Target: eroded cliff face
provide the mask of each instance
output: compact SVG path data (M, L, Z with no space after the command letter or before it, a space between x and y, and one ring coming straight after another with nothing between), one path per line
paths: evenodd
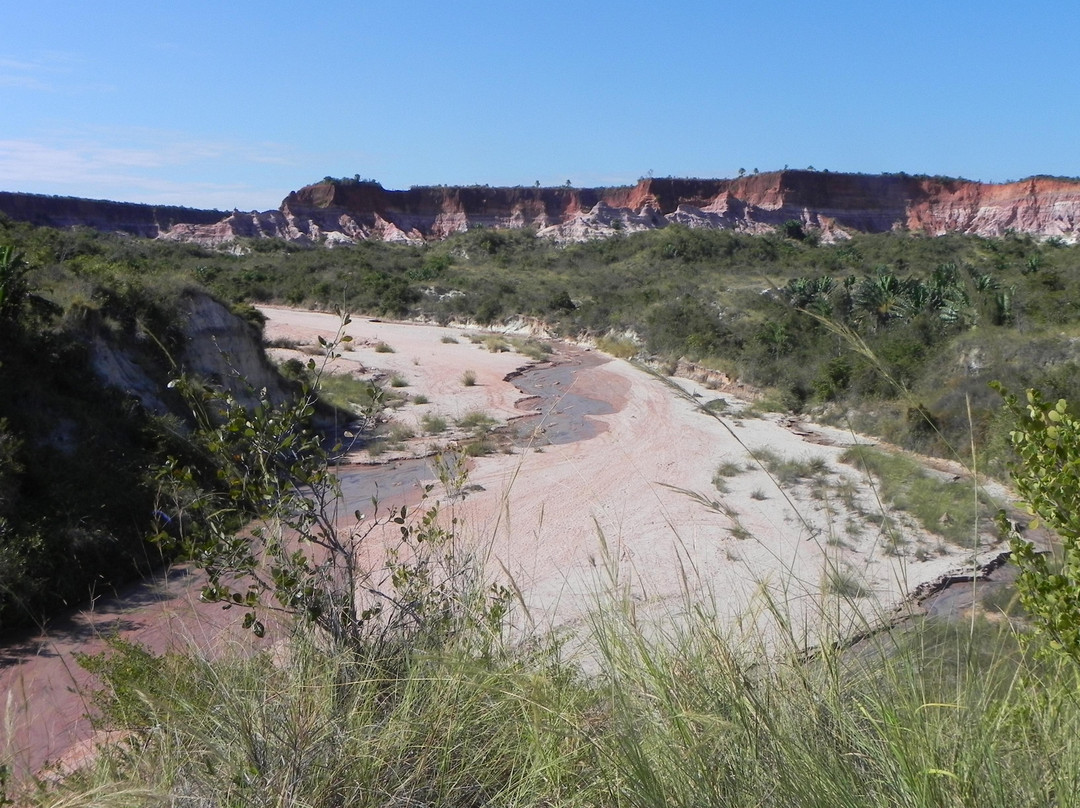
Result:
M746 176L736 179L643 179L633 186L606 188L486 187L416 187L406 190L387 190L375 182L326 181L290 193L276 211L220 213L45 197L38 211L29 195L0 194L0 211L16 218L57 226L76 224L216 246L241 238L272 237L330 245L368 240L415 243L438 240L471 228L534 228L540 236L563 242L580 241L678 224L694 228L726 229L757 234L771 232L792 219L818 231L826 242L849 237L851 233L902 230L938 235L953 232L995 237L1011 231L1075 242L1080 240L1080 181L1036 177L1003 185L904 175L868 175L805 171L781 171Z
M138 400L145 409L157 415L177 411L178 399L166 388L170 378L178 370L229 389L244 406L256 406L261 390L274 402L282 402L289 394L284 382L266 357L258 331L230 311L224 304L204 292L191 291L185 294L180 304L182 337L178 354L172 357L178 368L170 369L159 348L137 341L125 341L98 327L89 327L84 338L89 349L91 366L101 382Z
M906 230L936 235L955 232L997 237L1011 230L1073 242L1080 238L1080 182L1040 178L999 185L903 175L863 175L784 170L733 179L643 179L634 186L590 189L570 188L417 187L403 191L386 190L376 183L323 182L288 194L279 211L263 214L237 214L209 228L195 225L175 229L165 236L217 243L239 236L268 235L313 242L348 243L367 239L415 243L440 239L471 228L535 228L539 235L562 242L580 241L678 224L694 228L726 229L757 234L771 232L792 219L819 231L826 242L846 238L852 233Z

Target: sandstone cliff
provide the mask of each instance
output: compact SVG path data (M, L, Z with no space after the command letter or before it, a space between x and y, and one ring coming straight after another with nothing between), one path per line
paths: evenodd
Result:
M994 237L1012 231L1073 242L1080 240L1080 181L1039 177L1003 184L903 175L870 175L784 170L729 179L643 179L633 186L606 188L486 187L414 187L407 190L387 190L375 182L325 181L288 194L277 211L219 213L0 193L0 211L14 218L60 227L75 224L216 246L240 238L274 237L329 245L367 240L420 243L472 228L535 228L539 235L567 243L677 224L689 227L727 229L752 233L770 232L792 219L819 231L826 241L846 238L850 233L901 230L937 235L954 232Z
M579 241L677 224L697 228L720 228L752 233L767 233L793 219L820 231L825 240L845 239L850 233L906 230L938 235L949 231L997 237L1010 230L1071 241L1080 239L1080 182L1042 178L997 185L958 180L898 175L864 175L785 170L733 179L643 179L634 186L610 188L470 187L415 187L404 191L388 190L372 182L322 182L289 194L278 211L261 214L235 214L212 226L188 225L175 228L164 236L215 244L240 236L272 235L293 240L338 243L370 239L416 243L441 239L469 228L535 228L539 235L559 241Z
M203 292L190 290L184 294L178 304L181 323L180 349L172 359L178 365L170 370L159 347L141 341L120 339L96 323L89 323L82 338L89 350L90 365L102 383L138 400L146 410L160 415L176 409L178 401L167 389L167 383L177 371L186 372L204 380L226 386L246 407L258 404L258 392L263 389L272 401L281 403L289 394L284 381L272 366L263 349L260 332L231 312L223 303Z

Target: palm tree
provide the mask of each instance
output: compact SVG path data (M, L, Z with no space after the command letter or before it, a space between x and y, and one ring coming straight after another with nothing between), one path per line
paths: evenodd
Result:
M884 326L901 315L902 303L905 297L903 284L896 276L888 272L882 266L875 275L864 278L855 291L856 307L873 317L877 326Z

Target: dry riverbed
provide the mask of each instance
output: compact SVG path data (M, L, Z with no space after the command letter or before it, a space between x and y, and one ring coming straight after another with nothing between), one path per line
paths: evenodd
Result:
M490 577L510 580L523 599L515 611L519 629L574 631L612 591L629 600L640 619L662 620L682 613L689 598L705 602L729 625L756 629L767 623L768 604L774 604L811 634L827 623L839 631L856 631L893 613L919 585L994 556L998 548L984 547L977 556L923 531L905 513L885 513L866 475L838 460L845 448L866 438L773 415L754 416L743 401L683 379L665 379L580 347L553 343L554 354L539 361L499 347L477 331L356 318L346 329L353 339L329 369L387 383L407 400L386 411L382 432L398 431L372 455L369 444L358 446L340 469L351 512L376 494L384 505L420 503L422 484L435 481L428 456L474 435L480 414L502 429L491 441L492 452L469 460L467 494L451 498L437 487L431 493L461 520L460 537L486 561ZM89 736L83 688L88 680L73 661L73 652L100 649L102 634L114 630L159 651L176 642L237 642L233 615L195 601L195 587L175 571L167 581L135 589L129 598L79 615L0 657L0 725L8 728L8 756L21 770L37 770L45 761L75 760ZM267 335L279 360L316 355L319 337L332 339L340 322L328 314L265 307ZM800 473L777 485L776 463Z
M770 414L752 416L745 402L684 379L662 379L630 364L559 343L550 361L567 371L539 392L531 372L508 379L533 361L515 352L493 352L470 331L357 319L347 329L353 341L333 370L407 382L398 391L428 402L399 406L392 418L419 436L400 445L395 458L429 452L442 436L423 435L424 416L442 418L449 424L480 411L503 425L533 408L541 411L514 445L470 461L470 493L453 507L463 524L462 537L487 559L491 574L509 576L525 601L519 617L542 628L576 626L613 586L632 600L639 615L666 616L683 610L687 593L708 600L721 618L733 620L762 612L770 600L803 625L818 625L824 615L847 631L894 611L918 585L973 564L972 553L923 530L906 514L885 512L866 476L838 459L846 448L867 438ZM338 322L332 315L267 308L267 337L310 346L333 334ZM764 469L780 461L805 473L782 483ZM588 407L587 430L566 429L564 422L574 407ZM477 374L474 387L461 383L466 370ZM995 548L985 547L979 556L989 559ZM716 417L702 410L710 401ZM394 352L377 352L380 343Z

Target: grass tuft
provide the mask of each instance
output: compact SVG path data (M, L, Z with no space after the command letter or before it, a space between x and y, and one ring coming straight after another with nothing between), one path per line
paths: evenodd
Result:
M981 532L994 530L991 515L994 502L980 487L975 493L970 482L946 479L929 473L913 460L898 454L867 446L861 445L849 448L841 456L841 460L872 476L879 486L881 499L896 509L908 512L927 530L960 547L974 547Z

